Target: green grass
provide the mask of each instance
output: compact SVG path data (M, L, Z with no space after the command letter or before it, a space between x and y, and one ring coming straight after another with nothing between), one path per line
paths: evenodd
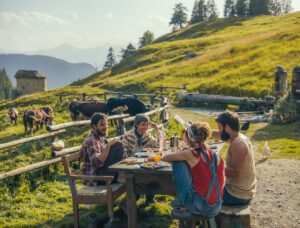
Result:
M10 107L16 107L22 115L26 109L47 106L52 106L55 111L55 120L57 124L71 121L68 106L74 96L64 97L64 102L60 104L57 94L66 93L101 93L106 89L124 92L153 92L158 85L180 86L184 83L188 83L188 90L204 93L255 97L260 98L269 93L273 93L274 88L270 88L270 84L274 83L274 73L276 65L283 65L288 72L288 82L291 82L291 71L300 61L300 11L282 16L264 16L252 18L219 19L215 22L194 24L174 33L167 34L157 39L153 44L137 50L134 56L123 61L111 69L96 73L84 79L75 82L68 86L45 92L22 96L14 100L0 101L0 117L1 123ZM0 227L72 227L73 221L70 190L61 164L57 164L0 181ZM252 124L246 133L251 139L253 143L257 161L261 156L261 149L266 140L272 150L272 158L286 157L300 159L300 122L295 122L287 125L263 124ZM0 173L52 158L50 148L51 139L45 139L37 142L32 142L6 149L0 151ZM143 200L139 201L138 217L142 227L176 227L176 222L171 220L169 203L173 198L169 196L157 196L158 203L145 206ZM89 126L68 128L66 132L58 137L65 141L65 147L72 147L80 144L89 131ZM12 126L7 122L0 127L0 144L25 137L20 115L20 120L17 126ZM99 224L107 222L107 211L105 206L81 206L80 211L80 221L82 228L86 224L89 214L95 212L98 216ZM212 128L218 128L213 118L189 111L176 110L174 112L190 116L193 122L202 121L207 121ZM180 136L182 129L172 118L170 125L166 127L168 137L176 134ZM184 60L184 56L191 51L197 53L199 57L189 60ZM110 127L110 137L115 135L115 130ZM221 151L224 159L228 145ZM33 134L36 135L46 133L45 129ZM78 162L72 166L79 167Z
M98 73L90 77L87 85L113 90L120 90L124 92L151 92L155 90L155 86L164 85L177 86L187 82L189 90L203 93L242 96L262 98L269 93L273 93L274 87L270 88L270 84L274 84L274 74L276 65L283 65L288 73L288 82L290 83L292 70L300 61L300 11L282 16L265 16L249 18L220 19L216 22L196 24L159 38L153 44L137 50L134 56L125 60L113 67L109 76L107 71ZM198 57L188 60L182 59L190 51L197 53ZM86 81L76 82L76 85L85 85Z

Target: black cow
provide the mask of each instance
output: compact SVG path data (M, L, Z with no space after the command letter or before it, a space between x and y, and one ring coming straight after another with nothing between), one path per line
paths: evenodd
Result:
M150 111L143 102L139 100L136 98L123 98L125 99L110 98L107 103L107 114L109 115L113 115L117 113L112 113L112 110L120 106L127 106L128 108L128 110L123 113L130 114L130 116L135 116L136 114L143 113Z
M96 100L87 100L85 101L72 102L69 106L69 109L71 113L71 117L73 121L88 119L95 113L97 112L106 113L107 109L107 104Z

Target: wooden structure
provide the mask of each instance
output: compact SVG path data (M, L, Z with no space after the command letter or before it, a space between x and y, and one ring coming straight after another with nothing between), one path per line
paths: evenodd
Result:
M179 209L176 208L171 211L171 216L174 218L179 220L179 228L196 228L196 222L202 221L202 228L217 228L216 224L215 223L214 217L207 217L199 215L192 214L191 212L187 211L183 211Z
M49 137L54 136L58 134L65 133L66 130L65 129L61 129L61 130L53 132L40 135L26 138L13 141L6 143L0 144L0 149L2 149L14 146L25 143L42 139Z
M125 187L123 183L119 183L113 184L111 183L114 178L113 176L92 176L84 175L82 169L72 172L70 168L69 163L82 157L81 152L76 153L71 155L63 155L62 160L64 167L65 172L71 189L73 202L74 223L74 227L78 228L79 224L79 220L78 205L81 204L107 204L108 208L108 214L111 219L113 215L113 203L115 199L122 195L125 191ZM105 181L107 185L89 186L85 186L77 190L75 183L76 180L82 180Z
M147 169L139 168L135 165L129 165L120 163L116 163L108 168L109 171L120 172L125 172L126 188L127 214L128 218L128 228L136 228L137 226L136 196L136 194L153 194L172 195L176 195L176 189L172 177L172 168L171 166L158 169ZM220 143L216 144L210 145L215 151L220 152L225 144L226 143Z
M292 93L293 97L299 105L300 103L300 66L296 66L293 71L292 76Z
M46 82L47 76L44 75L37 71L31 70L20 70L16 73L15 77L17 81L17 87L16 89L19 95L28 94L36 92L40 92L45 91L47 90L47 86Z
M283 66L280 66L280 65L275 68L277 69L274 75L275 81L275 98L278 99L281 97L282 97L287 94L287 72L285 71L284 70Z
M250 218L250 204L245 204L247 205L224 205L223 204L222 209L220 214L216 216L216 221L219 228L227 228L236 227L249 228L251 227Z
M182 87L178 87L166 86L158 86L154 88L160 89L160 94L163 95L167 95L167 93L163 93L163 90L166 89L177 89L186 90L186 85L188 84L183 84L183 86Z

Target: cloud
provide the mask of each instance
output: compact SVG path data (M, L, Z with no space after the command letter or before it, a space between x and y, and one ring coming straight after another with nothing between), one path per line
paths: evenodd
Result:
M34 11L30 11L28 12L24 11L24 12L17 13L9 12L4 12L0 13L0 22L2 25L9 26L17 26L28 27L38 25L45 25L66 26L71 26L72 24L70 21L59 18L46 13L42 13Z
M74 20L78 20L78 18L79 18L77 13L74 12L72 15L72 16Z
M110 13L108 13L108 14L104 16L108 19L112 19L113 17L114 16Z

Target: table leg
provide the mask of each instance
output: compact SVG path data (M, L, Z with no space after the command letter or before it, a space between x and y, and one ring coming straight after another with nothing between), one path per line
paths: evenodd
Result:
M128 228L136 228L137 226L137 219L136 200L136 195L134 191L134 181L133 179L134 175L130 173L127 173L125 177L126 181L126 192L127 208L128 224Z

